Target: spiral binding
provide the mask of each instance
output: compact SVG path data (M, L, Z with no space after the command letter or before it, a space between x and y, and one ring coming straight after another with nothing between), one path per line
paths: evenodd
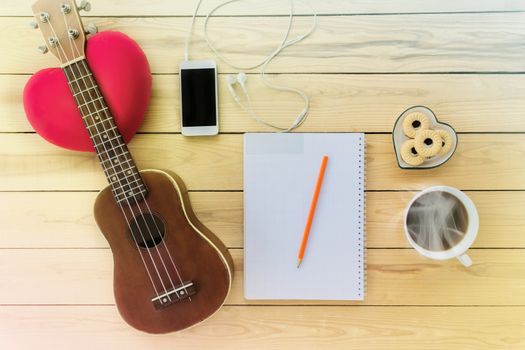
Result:
M359 281L359 297L364 297L366 293L367 280L366 271L367 251L366 253L366 234L365 230L366 210L365 202L366 198L365 190L366 186L365 169L366 161L366 141L363 133L359 138L360 153L359 156L359 163L358 167L359 171L358 179L360 188L358 201L359 203L359 207L358 211L359 215L358 222L360 234L359 241L359 247L358 260L362 265L359 274L363 273L362 280L362 285Z

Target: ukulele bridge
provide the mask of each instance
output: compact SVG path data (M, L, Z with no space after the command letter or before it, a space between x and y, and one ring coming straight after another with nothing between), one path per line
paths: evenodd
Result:
M196 292L195 286L192 280L176 286L172 289L169 290L164 293L157 296L151 299L152 302L156 309L161 309L166 307L178 301L186 299L197 293Z

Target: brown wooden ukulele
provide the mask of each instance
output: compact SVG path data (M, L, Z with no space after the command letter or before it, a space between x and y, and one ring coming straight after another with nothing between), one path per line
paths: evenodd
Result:
M96 150L97 155L110 185L98 194L94 209L96 222L106 238L112 250L114 261L114 293L119 312L130 325L140 330L151 333L162 333L180 330L196 324L208 318L222 306L230 290L232 279L232 259L222 242L197 219L191 208L183 182L178 177L159 170L146 170L139 172L89 68L84 54L85 38L84 31L74 0L39 0L32 6L35 17L46 42L46 47L60 61L71 91L75 99Z

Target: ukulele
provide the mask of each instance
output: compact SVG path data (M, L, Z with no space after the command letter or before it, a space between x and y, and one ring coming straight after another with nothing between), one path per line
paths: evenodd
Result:
M107 240L112 251L114 263L114 293L117 307L124 320L134 328L150 333L163 333L181 330L203 321L215 313L224 304L232 283L232 259L222 242L197 219L191 207L184 184L178 176L159 170L149 170L139 171L113 119L84 55L85 35L75 2L71 0L39 0L33 6L33 12L46 43L46 47L60 62L69 86L90 136L109 185L99 193L94 206L94 213L97 224ZM86 7L85 1L81 6Z

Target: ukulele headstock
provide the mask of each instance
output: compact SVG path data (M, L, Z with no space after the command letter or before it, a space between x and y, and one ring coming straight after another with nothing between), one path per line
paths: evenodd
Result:
M45 52L47 48L60 62L63 66L83 58L85 54L84 50L86 37L83 25L79 15L79 10L74 0L38 0L33 4L32 8L37 24L34 26L39 28L45 41L46 47L42 46L41 51ZM89 2L83 1L80 8L89 10Z

